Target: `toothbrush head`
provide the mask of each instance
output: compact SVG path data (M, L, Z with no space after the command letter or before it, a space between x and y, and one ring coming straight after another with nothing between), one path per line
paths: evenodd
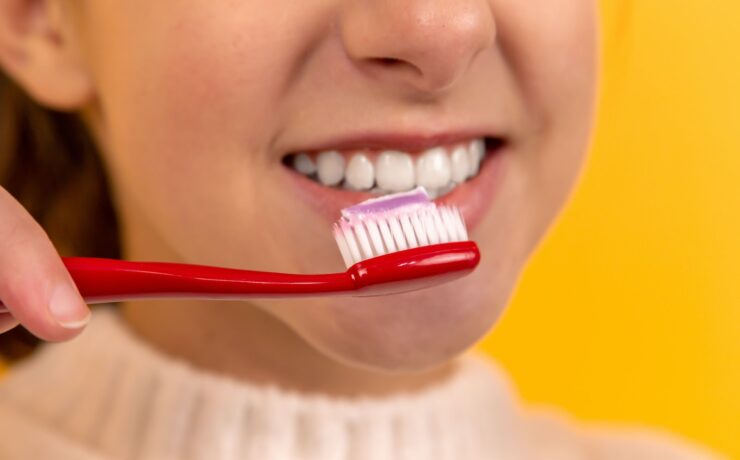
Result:
M374 198L343 210L341 218L334 225L334 235L344 262L362 295L386 294L414 290L458 278L471 272L481 259L476 244L469 240L462 214L457 208L435 205L423 188L419 187L413 191Z
M372 199L342 210L342 217L334 225L334 235L343 259L347 268L359 262L376 257L409 249L451 242L467 241L468 237L463 217L456 208L435 205L421 186L420 187L409 192L388 195Z

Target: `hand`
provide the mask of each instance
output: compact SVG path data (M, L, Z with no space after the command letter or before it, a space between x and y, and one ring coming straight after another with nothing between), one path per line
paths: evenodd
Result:
M70 339L79 334L90 319L90 310L84 302L56 250L43 229L31 216L4 188L0 187L0 300L7 310L0 313L0 334L20 324L42 340L61 341Z

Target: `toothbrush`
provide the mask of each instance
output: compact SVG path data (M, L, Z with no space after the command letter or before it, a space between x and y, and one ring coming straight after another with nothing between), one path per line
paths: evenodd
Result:
M183 298L242 300L257 298L291 298L338 295L351 296L369 296L401 293L433 286L465 276L478 266L480 257L477 245L469 240L462 216L456 208L437 207L421 187L409 192L382 196L342 210L342 216L334 226L334 235L347 268L345 272L326 274L288 274L224 268L200 265L158 262L138 262L96 258L64 257L63 261L83 297L88 304L104 303L138 299ZM0 310L5 310L1 302Z

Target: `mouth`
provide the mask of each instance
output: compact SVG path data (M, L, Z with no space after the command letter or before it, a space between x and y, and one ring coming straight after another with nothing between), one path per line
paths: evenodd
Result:
M334 221L342 209L375 196L407 191L421 185L438 204L457 207L462 212L470 231L477 225L492 201L495 186L501 171L501 161L507 142L503 137L479 135L447 135L421 139L401 136L389 136L351 140L284 154L282 163L303 199Z

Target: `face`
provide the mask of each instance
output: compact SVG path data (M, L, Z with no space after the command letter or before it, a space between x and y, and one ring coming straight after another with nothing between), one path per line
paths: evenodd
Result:
M596 51L595 6L591 0L445 0L441 1L347 0L219 2L159 0L76 1L73 12L83 59L96 89L86 111L102 145L123 226L128 257L300 273L340 271L344 267L330 230L342 207L369 196L365 189L400 190L421 182L443 195L439 200L461 208L482 254L481 266L468 278L427 290L387 297L318 299L295 301L256 301L244 307L264 309L295 330L309 345L346 364L384 370L414 370L445 362L476 342L497 320L529 255L563 204L579 172L590 132L595 85ZM471 162L483 140L488 150L476 174ZM424 162L424 151L441 146L445 159Z

